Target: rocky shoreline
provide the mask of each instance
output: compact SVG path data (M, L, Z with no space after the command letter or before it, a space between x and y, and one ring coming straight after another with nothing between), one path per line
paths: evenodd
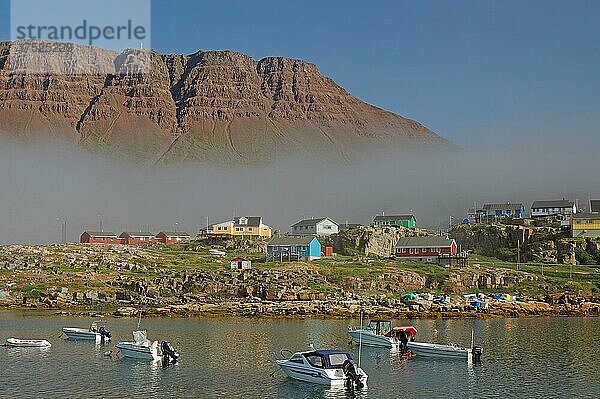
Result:
M215 301L180 304L168 304L152 306L138 304L116 307L111 305L103 306L75 306L52 308L42 304L20 305L0 305L0 310L51 311L59 315L87 316L94 315L117 317L136 317L141 310L144 317L211 317L226 316L292 318L358 318L361 311L368 317L383 317L397 319L482 318L558 317L600 317L600 302L579 302L569 303L569 299L564 297L556 304L538 301L523 301L486 303L480 308L475 308L465 303L446 305L403 302L394 300L360 301L313 300L305 301L264 301L257 298L242 300Z
M476 264L447 269L434 265L420 265L385 259L374 260L362 257L349 257L313 262L270 263L260 259L257 253L246 250L246 256L253 257L256 267L242 271L233 270L220 258L209 255L204 247L190 246L177 249L158 246L148 247L66 245L62 246L14 246L0 247L0 309L40 309L71 314L87 314L95 312L118 317L132 316L141 308L146 315L176 317L212 316L356 318L362 310L368 317L414 318L507 317L554 316L600 316L600 299L588 277L579 277L579 282L527 272ZM574 277L586 272L594 278L596 270L578 270Z

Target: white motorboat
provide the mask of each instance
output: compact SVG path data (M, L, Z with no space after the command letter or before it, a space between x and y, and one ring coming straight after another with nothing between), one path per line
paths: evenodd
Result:
M94 321L88 329L83 328L79 328L67 327L62 329L62 331L69 339L76 340L88 340L97 342L97 343L110 341L111 337L111 333L108 331L103 323L98 321Z
M30 347L47 348L51 346L50 342L46 340L32 340L13 338L8 338L5 343L5 346L10 347Z
M133 334L134 341L128 342L120 342L116 344L116 348L120 350L124 357L151 360L158 360L162 357L159 354L159 341L152 341L148 340L146 330L142 330L140 331L134 331Z
M386 320L371 320L369 324L363 328L349 328L348 333L356 345L362 344L362 345L375 347L392 348L397 349L401 347L402 341L400 337L403 332L408 340L412 339L417 334L417 330L411 326L399 326L392 328L391 326L391 322Z
M159 345L159 341L152 341L148 340L146 330L133 331L134 342L119 342L116 346L124 357L130 358L156 361L162 359L164 363L175 363L179 357L179 355L168 341L162 341Z
M475 346L471 348L466 348L458 346L454 344L447 345L418 342L408 342L407 345L409 350L413 352L416 356L435 357L454 358L465 359L471 361L477 361L481 358L482 348Z
M294 353L290 358L276 361L279 366L286 375L291 378L302 381L330 386L349 386L357 388L361 388L366 385L368 376L361 368L355 365L351 355L345 352L337 350L313 350L311 351Z

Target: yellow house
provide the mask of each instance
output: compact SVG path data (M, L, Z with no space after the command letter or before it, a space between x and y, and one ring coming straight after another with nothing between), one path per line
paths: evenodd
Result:
M213 237L260 237L271 238L272 234L272 228L262 223L262 217L237 217L232 220L210 226L208 234Z
M571 220L571 228L573 237L600 237L600 213L589 213L587 214L581 213L579 214L573 214Z

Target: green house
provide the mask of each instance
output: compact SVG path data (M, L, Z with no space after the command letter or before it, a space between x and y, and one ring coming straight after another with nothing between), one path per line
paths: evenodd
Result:
M391 216L377 215L373 220L373 226L376 227L390 226L391 227L399 227L416 228L416 219L414 215L389 215Z

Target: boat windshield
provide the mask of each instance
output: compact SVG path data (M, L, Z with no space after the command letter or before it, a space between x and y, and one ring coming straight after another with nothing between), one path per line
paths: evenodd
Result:
M307 355L306 358L310 365L314 366L312 367L324 368L323 359L320 355L316 354L312 354L314 355Z
M305 355L305 357L311 366L320 368L333 369L341 369L345 361L352 358L347 354L342 352L336 351L320 351L318 352L313 352Z
M377 335L383 335L390 331L391 329L391 321L372 320L366 328L367 329L371 331Z
M348 358L347 354L343 353L338 353L340 354L333 354L329 355L329 362L330 368L342 368L344 362L349 359Z

